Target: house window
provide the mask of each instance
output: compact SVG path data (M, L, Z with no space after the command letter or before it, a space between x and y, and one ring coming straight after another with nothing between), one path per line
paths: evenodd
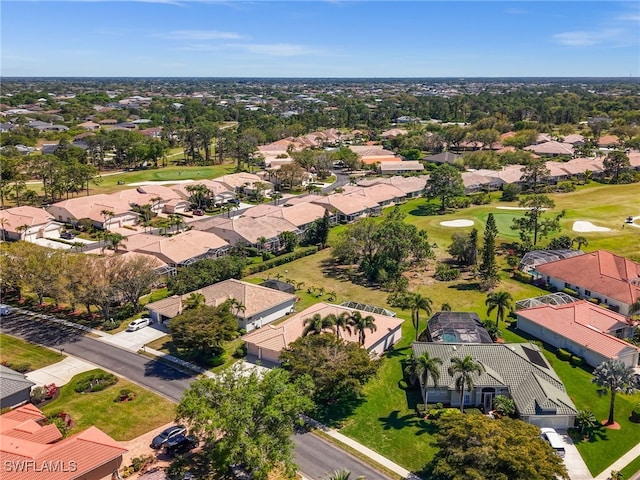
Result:
M589 296L589 297L591 296L591 292L590 290L586 290L585 288L584 294L585 292L585 296Z
M471 404L471 396L470 392L465 392L464 399L464 404L467 405Z

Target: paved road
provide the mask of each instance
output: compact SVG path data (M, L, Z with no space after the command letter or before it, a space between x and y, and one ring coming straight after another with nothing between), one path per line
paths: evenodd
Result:
M180 400L182 394L189 386L194 378L164 364L127 351L83 335L80 331L71 327L66 327L43 320L37 320L18 314L13 314L2 318L0 332L22 338L30 342L55 348L103 367L154 391L176 402ZM380 473L349 454L312 434L306 433L295 436L295 461L308 479L319 480L335 469L346 469L352 472L352 479L364 474L368 480L390 480L387 476Z

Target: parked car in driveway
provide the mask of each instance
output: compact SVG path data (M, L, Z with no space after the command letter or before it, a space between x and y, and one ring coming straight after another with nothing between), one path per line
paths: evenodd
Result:
M68 231L67 231L60 233L60 236L62 239L66 239L70 240L75 238L75 236L72 232Z
M180 435L176 435L165 442L165 453L170 456L174 456L179 454L183 454L197 447L200 442L193 436L189 436L182 434L178 434Z
M163 447L169 440L179 435L183 435L187 432L185 426L175 425L164 430L153 439L150 446L155 449L159 449Z
M206 215L205 214L204 210L201 209L197 209L192 211L193 215L200 216Z
M545 427L541 429L541 438L547 442L554 450L558 456L563 457L565 456L565 450L564 445L560 436L554 428Z
M151 319L148 317L143 317L133 321L128 325L127 330L128 332L132 332L148 326L151 322Z
M0 304L0 316L10 315L12 312L12 307L8 306L10 305Z

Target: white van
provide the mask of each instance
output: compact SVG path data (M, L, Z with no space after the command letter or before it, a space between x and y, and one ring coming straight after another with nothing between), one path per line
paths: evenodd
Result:
M565 450L564 445L560 436L553 428L541 428L541 438L547 442L554 450L558 456L563 457L565 456Z
M12 307L11 307L8 305L4 304L0 304L0 316L10 315L12 312Z

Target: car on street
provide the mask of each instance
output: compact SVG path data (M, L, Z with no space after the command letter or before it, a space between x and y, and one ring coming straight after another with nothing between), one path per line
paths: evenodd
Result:
M13 308L8 305L4 304L0 304L0 316L10 315L11 314L13 310L11 309Z
M150 446L155 449L159 449L163 447L167 442L177 436L186 434L186 427L179 425L173 425L175 426L168 427L155 437L153 439Z
M136 331L142 328L146 327L151 323L151 319L148 317L142 317L131 322L128 326L126 330L130 332Z
M541 430L541 438L547 442L554 450L558 456L563 457L565 456L565 450L564 445L560 436L555 429L548 427L542 427Z
M194 436L188 436L184 434L176 435L165 442L165 453L170 456L174 456L179 454L183 454L190 451L198 446L199 442Z

